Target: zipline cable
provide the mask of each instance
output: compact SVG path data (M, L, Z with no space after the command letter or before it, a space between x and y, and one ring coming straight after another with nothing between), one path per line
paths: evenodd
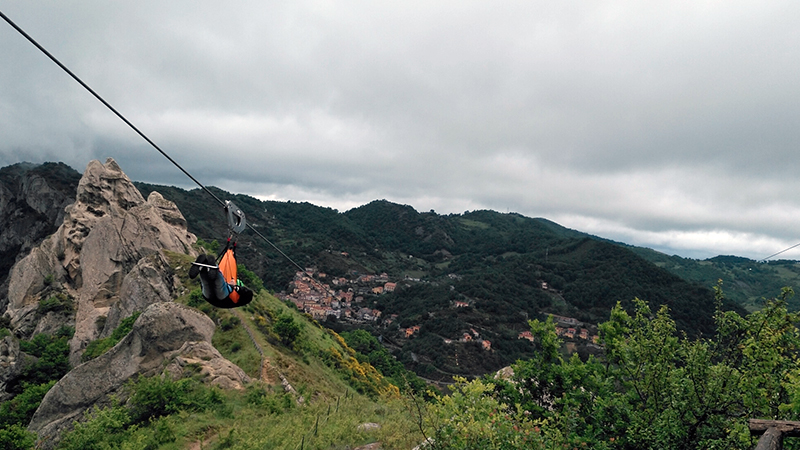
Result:
M781 254L785 252L800 246L800 243L799 243L785 249L764 258L758 261L763 261L765 262L773 257Z
M141 131L96 92L56 58L33 38L1 11L0 15L4 20L38 49L82 86L148 143L214 199L222 206L225 207L226 203L218 197L173 159L153 141ZM285 253L250 224L248 222L247 227L266 242L280 254L301 271L306 271Z
M37 48L68 74L91 94L138 134L147 142L187 176L210 195L219 203L224 206L226 204L203 185L181 166L156 144L105 100L90 87L35 40L9 18L0 10L0 16Z

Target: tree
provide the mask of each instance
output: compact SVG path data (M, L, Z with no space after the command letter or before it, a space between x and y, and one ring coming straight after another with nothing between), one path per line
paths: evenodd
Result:
M534 358L518 362L510 379L485 378L466 392L482 392L491 394L472 395L477 403L471 414L489 406L503 412L516 428L530 432L532 424L537 433L537 445L545 448L650 449L681 449L708 448L749 449L755 445L747 427L747 418L800 419L800 360L796 357L800 344L800 314L788 312L786 300L793 292L785 288L779 298L767 302L763 309L743 317L735 312L722 311L722 291L717 289L716 333L713 337L692 339L679 332L666 306L653 312L647 303L635 298L630 313L619 304L612 310L610 319L599 327L606 354L603 359L590 358L583 362L575 355L565 360L560 351L561 345L551 320L530 322L538 352ZM439 416L441 434L440 448L474 448L473 443L451 438L447 427L468 420L458 414L470 414L466 408L443 409L449 416ZM506 425L484 420L475 426L486 436L497 435ZM797 448L798 443L787 441L783 448ZM504 448L495 443L484 448ZM461 396L449 402L463 401Z
M294 321L293 317L287 314L284 314L278 317L278 318L273 326L273 330L277 333L285 345L292 345L301 332L301 328L299 324Z

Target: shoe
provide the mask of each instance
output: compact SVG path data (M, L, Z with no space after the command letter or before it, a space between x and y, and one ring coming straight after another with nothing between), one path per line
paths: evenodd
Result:
M205 273L206 272L210 272L211 268L216 266L216 260L212 255L206 254L205 256L205 260L202 262L207 266L212 266L210 267L203 267Z
M197 265L205 262L205 254L202 254L197 257L195 262L191 266L189 270L189 275L190 279L196 278L200 272L201 266Z

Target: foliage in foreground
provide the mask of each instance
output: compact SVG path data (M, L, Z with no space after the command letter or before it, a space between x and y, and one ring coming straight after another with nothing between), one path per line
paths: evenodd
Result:
M530 321L539 352L535 358L516 363L511 379L486 378L468 383L461 380L452 396L442 398L432 407L426 424L439 449L570 448L619 449L750 449L756 444L747 427L748 418L800 420L800 365L796 352L800 348L799 315L787 311L786 298L793 293L786 288L779 299L768 301L763 309L743 317L733 312L717 312L715 318L717 330L712 338L689 339L677 332L665 306L653 313L646 303L636 300L632 315L618 305L612 312L610 320L601 326L601 337L607 353L604 362L590 357L585 363L576 356L564 360L559 351L560 344L551 321ZM800 448L799 443L787 438L783 448Z
M125 405L118 404L102 409L96 407L87 413L86 420L64 435L58 446L59 450L112 449L129 450L152 449L179 449L197 445L207 449L278 449L295 450L299 448L312 449L350 448L379 440L387 450L411 448L418 439L410 433L412 429L405 412L397 402L376 403L363 396L349 394L334 401L308 403L298 407L293 396L284 392L280 386L272 387L258 383L250 384L244 392L218 390L189 379L174 381L154 377L141 379L130 385L131 397ZM380 430L359 429L359 425L368 422L382 422Z

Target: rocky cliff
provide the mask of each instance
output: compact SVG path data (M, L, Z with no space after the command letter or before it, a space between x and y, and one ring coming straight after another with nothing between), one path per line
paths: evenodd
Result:
M66 206L75 201L75 194L81 174L63 163L46 163L38 166L28 163L20 163L0 169L0 292L5 292L7 288L7 276L14 263L56 230L63 221ZM0 312L7 306L3 303L4 294L0 294Z
M230 389L240 389L250 380L241 369L224 358L210 343L216 325L202 312L171 302L182 288L166 259L165 250L194 256L195 236L188 232L186 221L176 205L153 191L145 199L112 158L103 163L91 161L79 181L62 174L55 178L37 175L40 166L18 165L0 170L0 220L15 230L0 229L0 252L26 248L23 253L6 259L17 261L8 272L5 289L0 292L0 327L9 328L14 335L0 338L0 402L14 395L9 386L18 386L28 358L20 348L20 341L41 333L52 335L63 331L64 326L75 328L70 344L70 364L73 368L47 393L28 428L40 435L39 447L50 448L59 440L59 435L92 406L107 404L111 395L120 395L122 386L133 377L157 375L178 378L189 372L200 375L207 383ZM81 356L88 342L107 336L127 317L142 311L130 333L112 349L97 358L81 364Z
M113 159L109 159L103 164L96 160L89 163L78 185L75 201L64 209L63 219L58 229L12 268L9 275L6 302L6 313L17 336L28 337L43 330L42 325L49 323L36 312L39 302L56 293L63 293L74 300L74 320L75 334L70 344L70 362L76 366L84 348L90 341L106 335L118 325L121 319L151 303L172 300L176 284L161 250L192 254L195 237L187 231L186 221L173 202L166 201L158 192L151 192L146 201Z

